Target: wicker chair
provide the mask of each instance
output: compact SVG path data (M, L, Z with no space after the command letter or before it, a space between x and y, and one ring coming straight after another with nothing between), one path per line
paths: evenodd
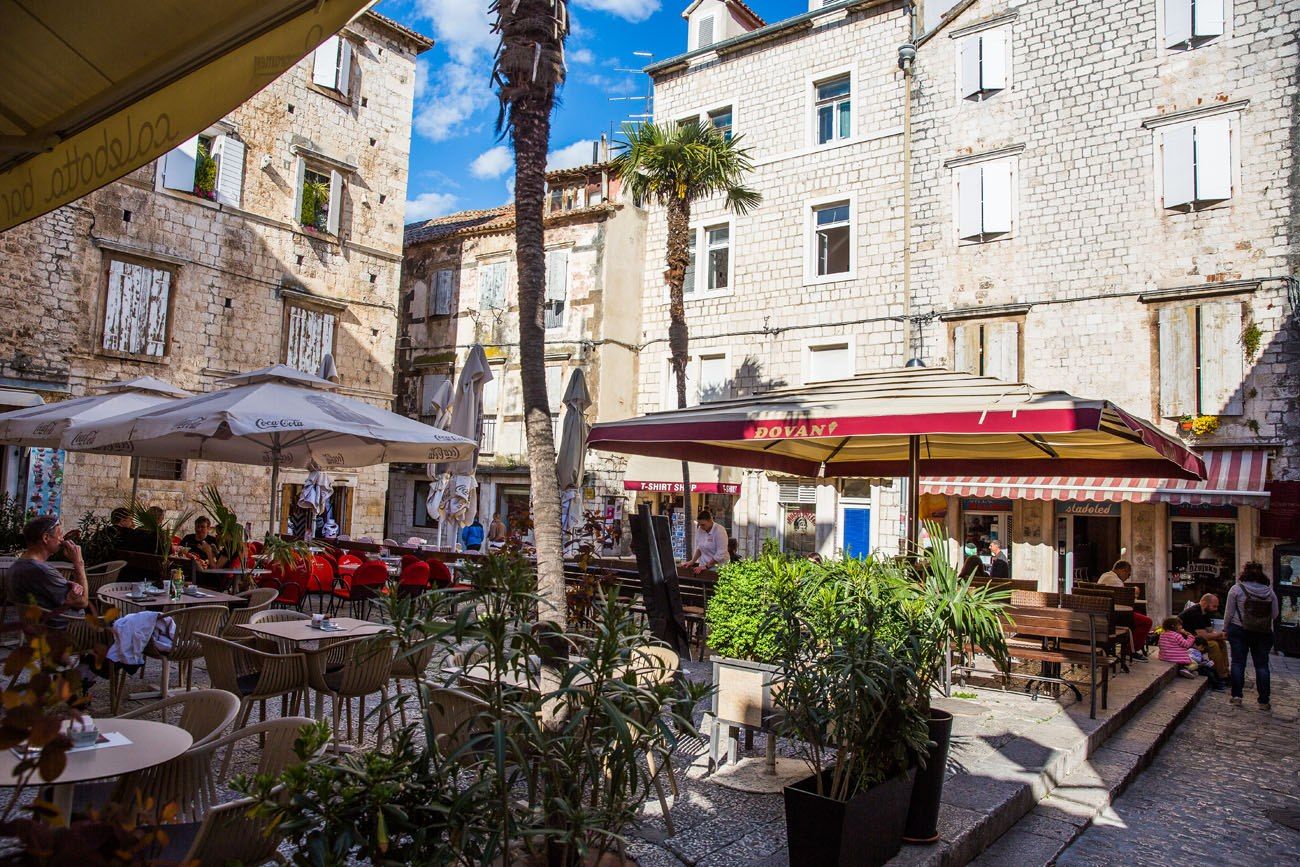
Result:
M254 613L250 619L248 625L285 622L301 620L310 620L312 615L301 611L290 609L271 609ZM282 645L279 641L249 632L254 640L254 646L266 652L292 652L292 646Z
M408 680L417 685L422 681L437 648L437 644L427 641L424 645L409 653L399 653L393 661L390 674L393 682L394 697L397 701L399 715L403 726L407 726L406 703L403 699L402 681ZM387 687L380 692L384 703L388 702Z
M266 720L266 700L279 697L286 706L286 714L296 713L299 701L304 700L308 682L306 657L301 653L274 654L265 652L210 634L199 633L195 637L201 646L212 685L235 695L240 699L239 725L246 724L255 703L259 704L262 721Z
M161 653L152 642L145 649L146 657L162 660L161 697L168 698L170 685L170 664L178 663L178 685L183 683L186 690L193 689L193 662L204 654L202 647L196 639L197 634L218 634L229 612L223 605L200 605L166 613L174 621L176 630L172 650Z
M110 607L118 609L122 614L131 613L142 609L137 606L115 600L108 600L102 594L109 592L133 592L138 582L126 582L119 581L105 583L92 591L95 595L98 604L103 611Z
M237 595L249 601L247 607L232 609L228 620L222 632L222 637L237 641L246 640L254 636L245 627L256 614L266 612L277 598L278 592L275 588L256 588Z
M97 594L101 587L116 580L128 562L124 560L112 560L85 569L89 590L92 595Z
M173 707L180 706L180 718L175 724L191 734L193 741L191 749L202 746L220 737L234 721L239 711L238 698L222 689L201 689L187 692L154 702L121 715L122 719L146 718L156 713L160 714L162 722L167 722L167 711Z
M361 637L334 643L308 654L309 682L319 695L331 697L333 710L333 738L338 741L343 708L346 704L348 721L348 739L352 740L352 698L359 701L357 736L357 742L363 741L365 697L377 692L386 693L396 650L392 636L379 635ZM385 716L380 717L376 734L392 711L385 708Z
M476 738L487 731L486 727L477 724L482 715L490 706L483 698L466 691L453 688L431 686L429 694L428 723L435 744L443 755L468 759L468 751L474 748Z

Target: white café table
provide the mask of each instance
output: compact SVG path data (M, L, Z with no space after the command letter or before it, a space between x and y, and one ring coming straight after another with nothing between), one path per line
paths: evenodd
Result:
M318 649L325 650L329 643L393 631L393 626L354 618L338 617L330 620L338 628L328 631L314 628L308 619L248 624L243 628L260 636L276 641L282 649L296 648L303 643L324 641L328 643ZM324 706L323 695L317 691L315 699L315 719L324 719Z
M100 733L121 733L130 743L81 750L69 751L64 772L52 782L54 794L53 802L60 810L65 824L70 818L76 784L96 780L109 779L162 764L184 753L193 744L192 736L184 729L164 723L144 720L107 718L96 720ZM20 760L12 749L0 750L0 787L15 787L15 769Z

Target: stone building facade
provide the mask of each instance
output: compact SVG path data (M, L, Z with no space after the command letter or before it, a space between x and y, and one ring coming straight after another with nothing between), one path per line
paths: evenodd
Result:
M1153 482L1128 493L1094 480L1037 480L988 496L990 484L929 483L924 509L947 520L954 540L1011 543L1015 571L1050 585L1065 571L1094 577L1121 553L1151 585L1156 615L1208 585L1197 577L1215 569L1224 577L1272 552L1265 481L1299 478L1300 338L1295 325L1297 240L1297 9L1290 3L1128 1L1119 7L1007 0L958 2L929 32L912 31L907 7L889 2L834 2L651 66L657 121L722 118L751 150L764 203L748 217L726 218L716 202L697 207L697 262L704 262L709 226L731 228L728 288L688 295L692 364L729 351L727 393L815 379L818 347L850 347L838 376L900 364L911 358L1111 400L1193 440L1216 476L1193 503ZM796 495L817 523L811 545L824 554L850 549L865 523L869 549L894 550L899 524L895 488L855 486L871 518L848 514L834 489L746 474L732 515L744 549L775 533L804 551L810 540L788 531ZM650 211L639 385L642 411L659 408L667 323L662 287L663 214ZM845 225L837 205L847 202L851 256L846 277L822 282L818 258L836 253L820 230ZM904 82L897 46L913 42L910 136L904 130ZM901 185L906 151L912 180L906 203ZM904 206L911 217L904 274Z
M375 13L365 13L253 98L173 153L68 206L0 235L0 296L9 312L0 323L0 387L53 400L89 394L97 385L141 375L157 376L193 392L209 391L221 377L283 361L316 373L323 353L333 354L345 394L390 406L416 57L433 42ZM264 530L268 487L267 469L203 462L145 461L139 496L174 511L192 507L202 485L215 482L235 509ZM123 458L71 453L66 458L61 510L70 521L91 510L104 513L127 499L132 467ZM387 467L338 471L338 521L355 535L383 529ZM5 453L3 476L10 494L22 490L29 457L12 448ZM304 475L290 470L281 476L289 495Z
M495 512L508 522L529 512L529 483L519 370L517 298L513 206L465 212L406 226L401 328L397 351L399 407L408 415L433 423L431 402L443 382L453 382L468 351L475 343L483 345L494 377L484 392L485 419L478 464L479 512L485 526ZM641 266L645 240L645 212L624 198L605 161L549 173L545 237L547 261L547 385L558 441L564 392L574 369L583 370L592 401L586 415L588 423L625 418L636 413L634 390L637 343L640 333ZM398 466L393 469L389 501L388 537L437 539L436 523L425 510L429 481L426 466ZM616 522L622 517L622 459L589 452L583 489L584 505Z

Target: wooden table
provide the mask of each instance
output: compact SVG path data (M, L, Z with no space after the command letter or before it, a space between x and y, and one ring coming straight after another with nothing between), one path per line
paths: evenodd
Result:
M192 607L203 605L220 605L227 606L236 602L246 602L247 598L209 590L198 591L202 594L183 593L178 599L172 599L161 592L155 596L143 599L133 598L132 591L113 590L99 592L99 597L122 606L144 609L170 609Z
M79 783L116 777L162 764L184 753L193 743L192 736L182 728L164 723L144 720L107 718L96 721L101 733L119 733L127 738L131 743L69 752L65 769L53 783L55 804L60 810L65 823L70 820L75 786ZM19 759L11 749L0 750L0 786L15 787L14 775Z

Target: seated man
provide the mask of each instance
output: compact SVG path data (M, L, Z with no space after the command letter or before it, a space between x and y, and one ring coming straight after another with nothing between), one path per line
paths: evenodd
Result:
M724 528L715 522L710 511L705 509L698 512L697 521L696 548L692 559L682 565L693 569L694 574L699 574L720 564L728 562L728 537Z
M1132 619L1132 628L1131 635L1133 652L1136 657L1144 660L1148 658L1145 646L1153 624L1152 619L1143 613L1134 610L1131 615ZM1098 580L1099 584L1107 586L1124 587L1132 576L1132 567L1129 561L1121 559L1115 562L1111 571L1102 574Z
M67 608L81 610L89 605L89 588L81 551L77 544L64 538L63 529L57 516L39 516L28 521L23 530L25 552L8 568L13 599L20 604L34 604L49 610ZM57 569L48 564L51 559L65 559L73 565L74 578L70 581ZM51 617L47 625L52 629L67 629L66 619L60 617Z
M211 520L205 516L199 516L195 520L193 533L188 534L182 538L180 546L183 552L191 554L204 567L214 569L226 567L231 558L220 546L216 537L211 534Z
M1213 615L1219 610L1220 600L1213 594L1204 594L1197 604L1190 605L1179 616L1184 628L1190 633L1205 640L1208 654L1212 661L1216 672L1220 678L1225 679L1230 675L1225 632L1213 628Z

